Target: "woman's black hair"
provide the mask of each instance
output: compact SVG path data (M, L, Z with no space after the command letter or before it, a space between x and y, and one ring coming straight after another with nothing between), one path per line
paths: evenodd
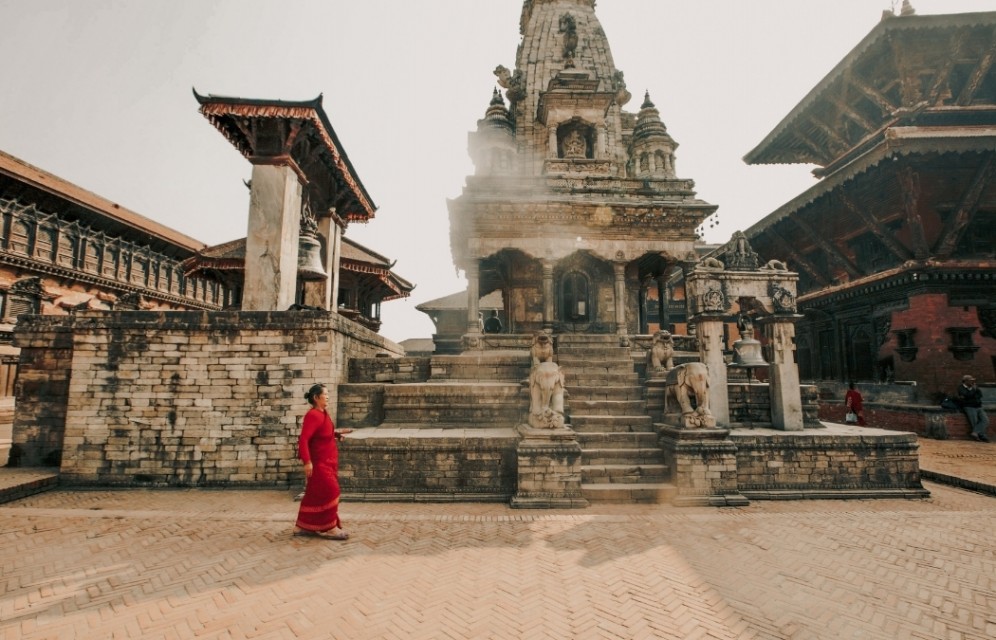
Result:
M310 404L314 405L314 398L322 393L326 389L325 385L321 383L317 383L312 386L305 394L305 398Z

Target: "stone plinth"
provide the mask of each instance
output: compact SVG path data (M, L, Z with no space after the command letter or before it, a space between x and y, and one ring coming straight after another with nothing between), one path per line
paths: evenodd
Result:
M516 447L519 435L511 428L404 428L379 427L359 429L341 442L339 477L346 499L353 501L476 502L506 502L514 495L516 483Z
M581 487L581 449L574 431L570 428L554 429L535 429L527 425L521 425L516 429L522 437L517 447L518 469L518 489L511 501L512 508L586 508L589 502L583 497Z
M750 499L807 499L876 498L922 498L930 495L921 485L917 435L858 426L827 424L826 430L788 432L772 429L734 430L729 437L736 449L738 489Z
M673 471L672 481L678 491L672 503L678 506L738 506L748 504L748 500L738 491L736 446L729 440L730 431L726 429L685 429L667 425L658 425L661 446L664 452L665 459Z

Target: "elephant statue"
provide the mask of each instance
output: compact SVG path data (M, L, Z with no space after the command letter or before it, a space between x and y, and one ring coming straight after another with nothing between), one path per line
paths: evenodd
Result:
M716 427L716 422L709 408L709 392L708 369L705 364L698 362L690 362L675 367L667 372L665 379L664 412L668 413L668 399L672 394L681 408L681 426L688 428L699 428ZM695 397L696 408L692 408L690 397Z
M538 429L556 429L565 427L564 408L564 376L559 366L553 361L544 361L533 366L529 377L530 395L529 426Z

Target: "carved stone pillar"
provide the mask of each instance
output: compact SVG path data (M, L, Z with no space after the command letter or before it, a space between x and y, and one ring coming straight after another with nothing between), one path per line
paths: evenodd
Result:
M301 185L295 171L288 166L258 164L253 166L245 263L242 309L248 311L284 311L294 304L296 296L298 246L301 210Z
M727 369L723 354L724 324L722 316L700 316L695 322L698 339L700 360L708 367L709 379L709 406L718 426L723 427L729 427L730 421Z
M468 264L465 270L465 274L468 282L467 289L467 334L473 335L477 335L481 334L480 318L479 313L479 263L476 259L472 259Z
M625 308L626 298L625 269L627 265L623 262L615 262L613 265L615 284L615 305L616 331L619 336L627 336L627 324Z
M547 330L552 330L554 323L554 300L555 296L554 289L554 264L550 261L543 261L542 266L543 296L543 328Z
M803 430L804 421L798 368L795 363L795 321L802 316L797 315L785 316L776 315L763 320L767 337L772 352L769 370L771 403L771 416L773 428L788 431Z
M668 308L670 302L667 300L666 277L663 273L656 277L658 302L659 320L660 330L670 330L670 320Z

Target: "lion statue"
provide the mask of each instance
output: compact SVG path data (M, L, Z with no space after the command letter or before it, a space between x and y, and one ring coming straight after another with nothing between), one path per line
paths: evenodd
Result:
M698 362L690 362L675 367L667 372L666 376L664 402L664 412L668 413L668 398L673 395L681 408L681 426L687 428L699 428L716 427L716 422L709 408L709 391L708 368L705 364ZM695 397L696 409L692 407L690 398Z
M653 337L651 346L648 352L648 368L650 373L664 373L674 367L673 357L675 350L674 340L670 332L666 330L662 330L655 333Z
M552 362L554 354L552 337L548 334L543 332L539 332L534 335L530 351L532 367L544 362Z

